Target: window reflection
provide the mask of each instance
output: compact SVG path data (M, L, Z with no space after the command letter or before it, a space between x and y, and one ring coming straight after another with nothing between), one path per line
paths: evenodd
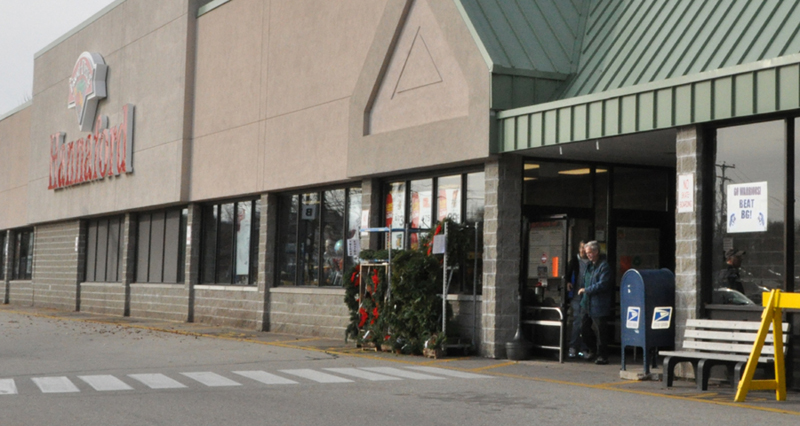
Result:
M279 285L327 286L342 286L343 276L347 264L352 264L353 259L346 256L347 238L358 238L358 232L361 222L361 188L342 188L318 192L299 194L288 194L280 197L278 219L278 273Z
M760 305L762 292L782 287L783 256L785 169L777 159L785 158L783 120L718 129L714 163L715 173L713 223L714 232L712 264L714 275L712 303L746 304L746 299Z
M480 172L478 173L471 173L467 175L467 193L466 216L466 222L472 223L483 221L485 192L485 172Z
M284 285L294 285L297 277L297 249L298 213L299 195L282 196L279 206L279 217L278 250L278 276L279 284Z
M416 229L430 229L432 225L433 189L433 180L430 179L410 181L410 209L411 215L410 227ZM419 245L420 236L418 232L412 232L409 236L411 249L416 249Z
M461 199L462 195L461 186L461 175L441 177L437 180L438 187L438 203L437 207L438 219L440 221L446 218L449 218L456 222L461 222Z
M393 249L416 249L424 235L430 232L436 222L449 218L458 223L466 223L472 225L483 221L485 193L485 172L477 172L387 183L384 187L385 201L383 207L386 213L385 226L395 228L404 228L406 224L412 229L406 242L404 231L392 232L390 240ZM477 294L481 294L482 254L482 233L478 233L477 251L470 249L469 265L461 265L454 271L449 293L471 293L475 282ZM469 228L470 247L475 245L474 228Z
M324 243L323 252L323 285L330 286L342 286L342 280L344 261L344 249L345 245L344 238L345 189L336 189L338 190L324 191L323 196L323 239Z
M347 228L348 230L346 239L360 239L359 230L361 225L362 205L362 193L361 188L352 188L348 190L348 213ZM345 256L346 261L345 271L357 262L359 256ZM347 250L345 245L344 250Z
M201 268L201 282L205 284L233 284L248 285L256 283L258 274L257 263L260 217L260 200L243 201L206 206L202 207L201 257L203 261Z

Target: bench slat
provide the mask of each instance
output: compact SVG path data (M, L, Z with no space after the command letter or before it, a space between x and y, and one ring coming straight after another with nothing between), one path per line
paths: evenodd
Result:
M717 342L684 341L683 348L686 349L693 349L705 351L727 353L733 353L750 354L754 345ZM774 355L774 347L765 345L762 350L762 354Z
M749 333L734 331L713 331L707 330L687 329L684 334L684 338L690 338L708 340L719 340L735 342L747 342L752 345L755 341L758 333ZM766 336L766 343L774 343L773 334L771 333ZM784 334L782 340L785 344L788 339L788 334Z
M760 322L748 321L707 320L705 319L687 319L686 324L686 328L705 328L729 330L748 331L757 331L760 327ZM782 330L785 332L789 330L789 323L782 323ZM770 330L772 330L772 326L770 326Z

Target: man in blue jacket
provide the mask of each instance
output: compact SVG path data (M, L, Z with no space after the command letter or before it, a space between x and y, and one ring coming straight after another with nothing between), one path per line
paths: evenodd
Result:
M596 337L597 348L595 364L602 365L608 364L608 345L611 337L609 324L613 318L614 296L614 286L611 279L610 265L599 252L599 245L597 241L591 241L585 244L585 250L590 262L587 268L584 280L584 287L577 292L584 295L588 300L586 304L590 316L592 320L592 328Z

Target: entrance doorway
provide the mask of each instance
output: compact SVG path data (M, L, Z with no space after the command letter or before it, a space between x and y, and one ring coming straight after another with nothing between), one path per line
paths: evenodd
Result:
M540 356L558 356L562 361L567 350L572 311L569 301L578 290L569 291L567 284L575 278L566 276L568 262L578 256L579 243L597 240L612 269L613 279L617 289L622 276L628 269L654 269L667 268L674 271L675 234L674 215L674 168L636 168L623 166L528 160L524 166L523 213L527 235L523 249L523 261L527 268L522 295L523 330ZM614 335L619 342L619 294L617 290Z

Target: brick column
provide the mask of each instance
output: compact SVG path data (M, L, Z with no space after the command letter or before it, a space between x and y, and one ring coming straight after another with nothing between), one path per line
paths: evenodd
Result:
M261 199L261 207L259 237L258 270L258 290L262 295L262 305L257 329L263 331L269 331L270 326L269 319L271 298L270 295L270 289L275 286L276 266L276 249L278 238L278 207L279 197L275 194L262 194Z
M697 126L687 126L678 129L676 144L676 172L678 179L683 175L689 174L693 176L694 188L694 208L692 212L680 213L676 210L676 263L675 278L676 282L675 341L676 350L681 349L687 319L693 319L699 317L702 295L701 285L702 257L702 217L703 159L702 155L704 142L702 136L702 129ZM675 372L685 378L690 370L680 369Z
M0 249L3 253L3 261L0 265L0 268L3 272L3 304L10 304L9 290L10 292L9 284L12 265L12 260L10 259L11 251L13 234L11 230L3 231L5 235L4 245Z
M521 209L523 176L523 162L521 157L513 155L504 155L498 159L487 163L485 167L485 189L483 277L482 310L482 335L480 352L482 356L501 358L506 357L505 344L513 338L519 318L519 307L518 294L521 253L520 241L522 213Z
M378 227L383 226L383 221L381 215L382 209L381 188L379 179L364 179L362 182L362 211L368 211L369 217L369 227ZM382 235L379 233L371 233L366 237L362 236L361 245L363 249L377 250L381 248L380 244Z
M200 251L201 241L201 222L202 210L200 205L196 204L190 204L187 208L186 241L184 279L184 287L188 294L187 307L187 322L194 322L194 310L195 292L194 287L199 281L201 255Z
M120 278L121 282L124 287L124 301L123 316L130 316L131 289L130 284L135 281L136 261L136 241L138 229L138 223L137 216L132 213L126 213L123 222L121 251L121 274Z

